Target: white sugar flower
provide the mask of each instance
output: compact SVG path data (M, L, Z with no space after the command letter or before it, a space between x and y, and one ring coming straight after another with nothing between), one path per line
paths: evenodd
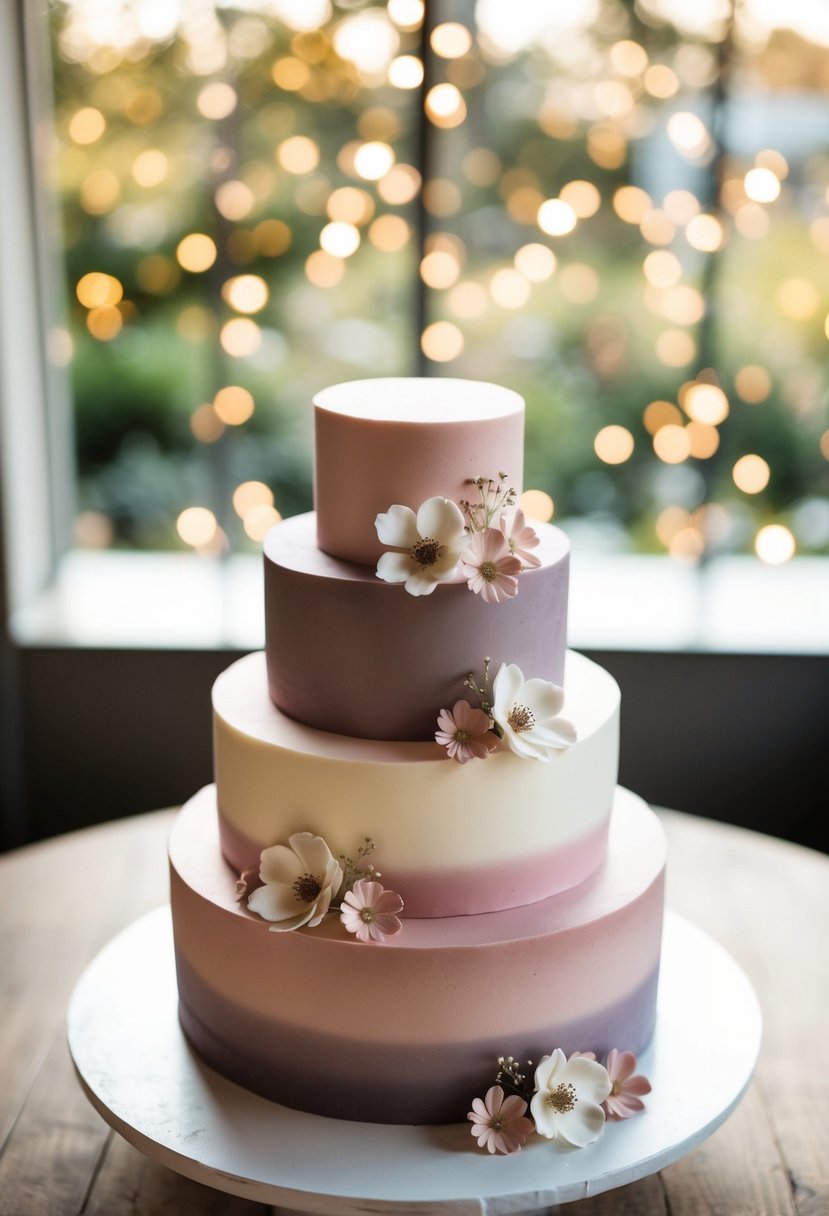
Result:
M312 927L319 924L328 911L332 898L338 893L344 873L323 839L308 832L299 832L289 837L289 846L277 845L263 850L260 859L260 877L264 885L256 889L248 899L248 907L264 919L273 922L272 931L287 931L306 925Z
M525 681L520 668L514 664L502 664L493 684L494 701L492 715L502 734L503 740L514 753L522 757L549 761L554 751L565 748L576 740L576 728L565 718L557 716L563 705L564 693L562 688L546 680L535 678Z
M535 1093L531 1102L531 1111L538 1133L550 1139L555 1139L577 1148L584 1147L598 1139L604 1128L605 1114L601 1104L608 1096L612 1087L607 1070L595 1061L582 1056L573 1056L568 1060L559 1048L549 1056L543 1057L535 1072Z
M413 595L431 594L438 582L444 581L454 574L460 556L467 542L463 515L456 504L437 495L425 501L416 513L407 507L397 504L377 516L375 525L378 537L383 544L392 547L394 551L383 554L379 560L376 573L382 580L393 583L404 582L407 591Z

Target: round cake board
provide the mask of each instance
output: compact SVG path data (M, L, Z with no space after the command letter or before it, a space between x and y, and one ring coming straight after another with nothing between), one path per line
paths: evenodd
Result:
M760 1047L761 1017L755 994L743 972L720 945L676 914L667 913L656 1032L638 1064L653 1084L645 1112L622 1122L609 1122L597 1143L576 1152L534 1135L521 1152L505 1157L478 1150L467 1123L437 1127L362 1124L319 1117L278 1106L211 1072L193 1052L179 1027L170 910L161 907L130 926L101 951L79 980L68 1011L68 1043L82 1087L105 1121L143 1153L177 1172L225 1192L297 1211L333 1216L401 1211L439 1216L501 1216L563 1204L635 1181L674 1162L709 1136L736 1107L750 1080ZM481 1076L480 1096L494 1078Z

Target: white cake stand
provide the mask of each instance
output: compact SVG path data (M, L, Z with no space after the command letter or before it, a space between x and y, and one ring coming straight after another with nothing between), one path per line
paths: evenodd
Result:
M674 1162L713 1132L733 1110L748 1085L760 1047L761 1017L756 997L743 972L718 944L675 914L667 915L656 1035L638 1063L653 1084L645 1112L624 1122L608 1124L600 1141L584 1150L570 1151L534 1136L522 1152L502 1158L478 1150L466 1124L437 1127L371 1125L332 1120L293 1111L256 1096L210 1071L191 1050L179 1027L169 908L161 908L137 921L99 953L77 984L68 1013L68 1042L79 1078L92 1104L115 1130L145 1154L178 1172L224 1192L323 1216L404 1211L439 1216L502 1216L569 1202L635 1181ZM481 1095L493 1080L482 1075Z

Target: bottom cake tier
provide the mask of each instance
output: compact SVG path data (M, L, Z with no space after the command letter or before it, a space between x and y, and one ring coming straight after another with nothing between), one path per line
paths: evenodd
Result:
M190 1042L209 1065L232 1080L280 1104L331 1117L381 1123L442 1123L463 1120L473 1099L492 1084L500 1055L536 1061L553 1050L594 1051L601 1058L613 1047L639 1052L649 1041L654 1023L662 925L665 846L660 823L642 800L620 788L613 805L607 861L598 873L575 889L545 900L502 912L437 919L404 919L402 932L380 944L358 942L332 914L316 928L277 933L236 899L236 875L221 858L215 792L211 785L190 800L176 820L170 842L171 894L181 1023Z

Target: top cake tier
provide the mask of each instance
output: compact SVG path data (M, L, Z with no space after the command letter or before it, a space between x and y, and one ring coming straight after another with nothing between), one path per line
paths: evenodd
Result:
M446 378L382 378L345 383L325 389L315 396L315 505L317 517L317 543L328 555L372 566L384 551L374 528L376 516L398 503L416 510L426 500L437 495L456 501L470 497L469 479L480 477L497 478L503 471L510 485L520 492L523 472L524 400L514 391L488 383Z

